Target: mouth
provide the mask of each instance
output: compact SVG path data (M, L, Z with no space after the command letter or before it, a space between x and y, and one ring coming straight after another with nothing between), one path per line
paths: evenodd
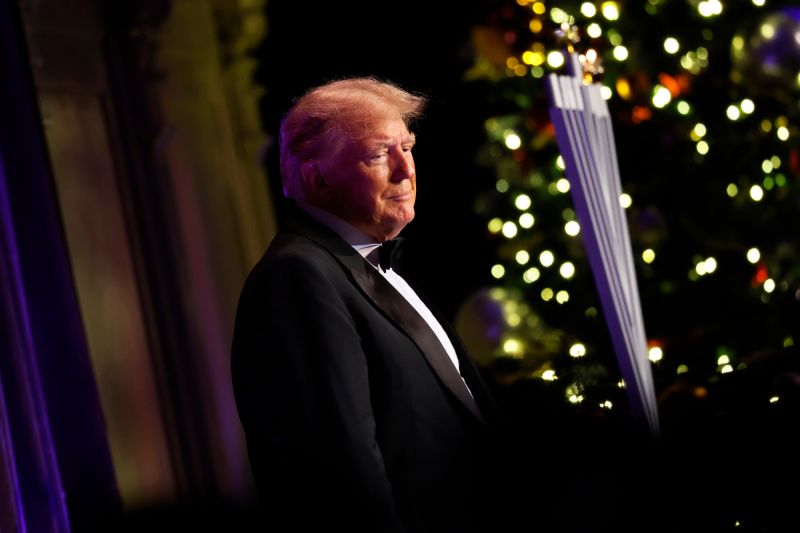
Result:
M406 201L410 199L411 197L411 192L409 191L410 192L406 192L389 196L387 199L391 201Z

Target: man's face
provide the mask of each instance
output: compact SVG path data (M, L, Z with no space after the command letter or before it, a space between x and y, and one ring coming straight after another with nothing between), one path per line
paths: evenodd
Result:
M321 191L322 207L380 242L396 237L400 232L414 217L414 207L416 195L416 176L412 150L415 140L400 117L369 121L363 133L353 138L342 138L340 148L320 166L325 185Z

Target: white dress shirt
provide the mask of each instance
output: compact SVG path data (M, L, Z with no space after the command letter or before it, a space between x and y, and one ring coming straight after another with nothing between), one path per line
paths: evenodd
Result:
M426 322L439 341L460 375L460 367L455 349L444 329L427 306L422 301L416 293L400 275L390 268L385 271L378 266L378 249L381 245L354 227L328 212L303 203L298 202L299 206L308 214L335 232L358 252L363 257L395 288Z

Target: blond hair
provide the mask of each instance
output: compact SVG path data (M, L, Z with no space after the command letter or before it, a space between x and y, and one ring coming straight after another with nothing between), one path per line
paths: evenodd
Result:
M279 140L280 146L280 166L284 196L297 198L300 194L301 168L302 163L325 155L325 149L331 146L337 135L353 137L368 128L370 120L400 116L407 126L422 113L427 100L423 96L412 94L391 83L368 77L344 79L328 83L310 90L296 101L281 123Z

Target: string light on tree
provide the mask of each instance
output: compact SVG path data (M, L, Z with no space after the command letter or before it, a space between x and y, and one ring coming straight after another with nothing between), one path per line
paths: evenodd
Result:
M703 384L732 373L748 378L740 364L754 353L771 353L792 336L786 304L800 300L800 271L787 265L800 265L799 245L787 237L786 221L793 220L800 181L800 151L794 142L800 122L800 69L792 58L795 48L778 43L793 19L784 2L756 0L745 2L648 0L641 10L620 2L586 1L554 5L541 1L522 0L510 4L521 19L510 17L508 8L495 11L487 24L497 28L497 50L475 48L483 61L498 68L482 78L494 90L487 106L498 111L487 119L487 148L481 159L497 171L475 211L486 216L487 238L498 246L492 277L498 285L518 291L531 310L508 315L521 329L548 319L563 338L579 338L596 353L610 354L613 348L585 324L602 317L593 292L576 289L593 283L583 244L562 157L558 154L544 102L542 76L565 68L564 49L573 48L588 68L590 57L602 60L604 72L586 74L601 84L601 95L611 110L617 144L627 151L620 161L625 194L620 197L635 250L640 292L649 325L669 338L681 339L681 350L670 350L668 344L649 345L648 356L656 357L657 393L690 373L698 394L713 395L720 392ZM579 405L578 398L592 398L588 405L597 409L608 399L601 387L619 381L619 370L598 357L573 357L561 341L545 347L530 335L523 343L540 347L522 354L520 375L548 381L551 375L583 388L570 389L564 400ZM714 333L744 353L719 366L714 352L702 356ZM710 313L704 304L722 287L736 313ZM601 366L606 378L586 379L592 364ZM747 336L756 326L780 338ZM694 353L697 361L670 361ZM687 276L675 272L675 265L686 265ZM697 326L688 332L683 323Z

